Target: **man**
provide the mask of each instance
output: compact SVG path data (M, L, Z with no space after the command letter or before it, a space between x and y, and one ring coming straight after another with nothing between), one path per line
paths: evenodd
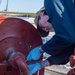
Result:
M36 14L36 18L35 16L34 22L36 26L39 33L40 33L41 37L45 37L48 36L49 32L49 30L51 30L53 28L51 24L50 22L49 24L49 21L50 19L45 10L45 8L42 8L44 9L40 9Z
M50 19L49 21L48 20L46 20L46 23L48 21L52 26L54 28L55 31L55 35L52 37L52 39L49 40L48 42L43 45L41 47L35 47L33 50L32 49L28 56L27 56L27 60L36 60L39 59L40 56L41 56L42 53L45 52L51 55L51 56L46 60L45 61L38 62L34 64L28 65L29 68L30 69L30 72L32 74L39 70L42 68L50 65L55 65L55 64L64 64L67 63L69 60L70 55L72 55L73 54L74 48L75 47L75 7L74 7L74 3L73 0L46 0L44 1L44 7L45 7L45 9L48 16L49 16ZM41 29L47 32L49 30L46 28L46 29L45 28L43 29L43 28ZM40 22L40 20L39 20L39 24L41 23L41 25L38 26L42 27L43 24ZM46 30L47 29L47 31ZM42 18L41 18L42 19ZM44 29L45 29L45 30Z

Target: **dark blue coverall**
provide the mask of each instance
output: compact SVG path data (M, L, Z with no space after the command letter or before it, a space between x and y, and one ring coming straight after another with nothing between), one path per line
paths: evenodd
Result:
M55 34L52 39L47 42L47 43L42 46L42 48L44 51L45 52L52 55L52 56L47 59L50 63L50 64L54 65L52 64L64 64L68 62L69 60L70 55L72 55L74 51L75 43L75 11L74 2L71 0L45 0L44 3L44 5L46 12L50 18L50 22L52 25L55 31Z

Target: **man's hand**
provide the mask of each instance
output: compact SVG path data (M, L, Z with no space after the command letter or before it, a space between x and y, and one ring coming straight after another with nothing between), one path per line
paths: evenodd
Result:
M29 71L30 71L30 75L31 75L38 71L39 70L48 66L50 66L50 64L48 60L44 60L44 61L37 62L34 64L32 64L28 65Z
M37 62L37 63L29 65L28 66L28 67L30 71L30 75L34 74L36 72L41 69L41 64Z
M35 47L35 48L31 50L31 51L27 57L27 60L30 61L31 60L35 60L39 59L42 53L41 52L39 49L39 47Z

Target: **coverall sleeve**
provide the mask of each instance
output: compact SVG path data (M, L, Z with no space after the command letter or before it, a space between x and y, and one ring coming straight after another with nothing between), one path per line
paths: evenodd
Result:
M54 35L52 39L51 39L46 43L43 45L42 46L43 51L49 54L54 56L59 54L63 52L63 50L64 50L68 47L72 45L72 43L66 42L66 40L62 38L57 36L58 35Z

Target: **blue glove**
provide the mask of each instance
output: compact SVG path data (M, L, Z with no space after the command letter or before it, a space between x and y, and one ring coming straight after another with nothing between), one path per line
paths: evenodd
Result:
M35 60L39 59L42 53L41 52L39 49L39 47L35 47L35 48L31 50L31 51L27 57L27 60L30 61L31 60Z
M40 63L36 63L34 64L28 65L28 66L30 73L29 75L31 75L35 73L36 72L41 69L41 64Z

